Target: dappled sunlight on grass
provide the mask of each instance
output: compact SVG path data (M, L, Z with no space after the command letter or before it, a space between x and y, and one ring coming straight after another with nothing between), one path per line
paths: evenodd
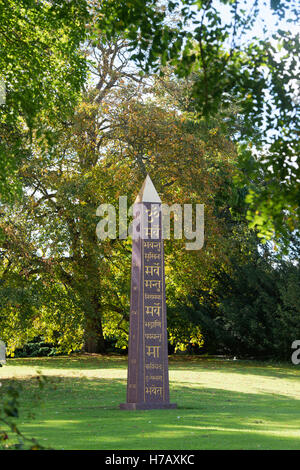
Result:
M59 449L238 449L300 449L300 414L299 410L300 388L299 372L297 368L258 365L240 362L239 364L224 360L170 358L170 387L171 401L179 404L175 410L119 411L119 404L125 401L126 394L127 358L95 355L71 358L48 358L44 361L39 359L11 359L1 371L4 390L14 376L23 386L20 423L23 431L41 440L45 445ZM28 418L28 413L31 409L31 398L38 386L33 377L39 368L47 378L46 387L42 390L40 403L34 410L35 420ZM63 361L69 363L63 367Z
M237 392L250 394L251 393L257 394L272 393L291 397L296 399L300 399L300 381L298 376L298 382L292 382L288 379L284 378L276 378L264 376L260 376L258 377L249 373L241 375L237 372L227 372L224 374L223 370L217 370L215 371L202 371L198 372L190 371L185 372L181 371L172 371L170 374L170 378L175 382L184 384L188 383L190 387L200 387L211 386L225 390L231 390Z
M194 370L199 371L199 369L207 370L217 370L221 372L228 373L236 372L240 374L245 374L262 375L277 378L299 378L300 370L291 364L286 363L282 364L267 363L255 361L243 360L237 360L214 357L184 356L176 355L171 357L170 362L170 369L174 368L177 370Z
M127 356L112 355L106 356L108 355L92 354L85 353L83 354L73 354L69 356L46 357L34 358L16 358L14 359L8 358L6 366L14 368L20 366L23 368L27 367L31 368L32 367L42 369L67 369L82 369L86 370L93 369L118 368L127 368Z

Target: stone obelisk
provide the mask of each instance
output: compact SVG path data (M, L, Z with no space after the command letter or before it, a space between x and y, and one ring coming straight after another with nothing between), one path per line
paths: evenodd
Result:
M168 352L165 289L164 260L164 252L162 232L162 223L161 200L149 176L147 176L134 204L133 215L132 246L131 294L130 313L130 321L128 357L127 402L120 405L120 408L129 410L146 409L176 408L176 404L169 402Z

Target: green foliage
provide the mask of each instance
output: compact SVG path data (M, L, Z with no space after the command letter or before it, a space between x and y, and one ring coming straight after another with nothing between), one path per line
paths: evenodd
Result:
M187 0L180 2L169 1L156 6L156 2L135 0L130 2L105 0L99 10L99 28L110 38L116 34L125 33L134 51L133 57L145 71L160 69L161 65L172 65L178 77L196 76L192 91L195 108L200 116L210 119L222 110L226 111L234 97L239 105L239 113L245 120L246 125L237 137L238 141L251 152L256 161L256 167L249 173L253 183L248 196L249 209L248 216L252 227L257 227L263 239L280 238L286 233L286 226L291 231L299 226L299 167L296 163L299 152L298 128L299 110L297 70L299 50L299 34L294 33L292 27L298 21L299 13L296 1L271 1L269 10L264 2L255 1L250 3L230 0L222 0L219 8L210 1ZM256 169L264 171L265 179L262 185ZM269 25L270 20L276 22L276 31L272 31ZM257 37L254 31L258 26L262 31L261 37ZM245 155L241 155L241 169L244 169Z
M28 156L32 136L35 131L39 137L43 137L50 144L55 132L55 122L66 117L72 111L86 75L86 62L79 47L85 36L85 24L88 17L86 1L57 1L53 2L30 0L0 0L1 27L0 32L0 80L5 86L5 102L0 104L0 192L1 200L12 200L21 187L21 183L15 173L20 163Z
M299 151L298 137L297 58L299 51L299 36L291 30L299 15L296 1L271 1L268 10L264 3L257 0L252 2L220 0L220 8L212 2L193 0L157 2L153 0L105 0L99 3L82 0L46 2L30 0L0 2L1 23L0 38L0 68L6 87L6 103L0 106L0 159L1 163L0 190L2 200L12 200L20 191L22 184L16 173L19 163L30 155L33 134L43 142L42 161L47 159L47 148L56 142L58 121L68 122L67 116L72 113L86 74L87 64L91 67L92 61L85 51L80 52L79 47L84 41L93 47L99 43L100 36L104 44L121 37L126 39L127 50L140 68L140 76L151 71L163 73L162 66L171 65L179 78L194 76L192 91L194 107L200 117L209 120L221 113L226 120L233 96L246 125L237 137L241 147L241 169L250 169L244 150L250 150L257 164L249 174L252 182L248 195L248 217L253 227L257 227L263 238L282 237L287 229L292 230L299 226L299 165L295 164ZM277 25L273 32L268 24L270 18ZM264 170L265 180L261 185L259 170ZM255 31L257 27L262 29L261 37L256 37Z
M80 349L82 342L82 332L81 323L82 313L79 307L78 299L59 282L51 282L48 274L42 279L36 275L29 278L29 269L33 269L33 265L26 266L24 262L21 268L18 259L18 254L16 252L8 265L4 261L4 268L0 285L0 300L1 312L0 316L1 336L7 345L7 353L13 356L16 350L20 350L25 345L34 341L36 337L43 335L45 343L55 344L55 350L59 353L63 351L68 352ZM36 354L42 345L35 346ZM28 351L26 347L24 353L29 354L30 346ZM43 355L50 352L47 347ZM12 269L4 269L11 268L10 264L14 265Z
M57 349L56 345L45 342L44 338L37 336L23 346L23 348L17 349L14 352L14 357L43 357L47 356L48 357L57 355Z
M232 335L225 319L239 309L238 305L227 308L218 289L218 277L212 274L217 269L231 279L232 273L230 259L240 249L244 250L238 264L255 276L249 251L258 247L237 242L233 231L239 231L240 239L246 234L245 213L262 236L273 237L275 228L286 239L298 220L299 167L292 160L296 154L296 122L293 74L295 63L293 55L298 46L297 38L280 30L272 40L251 39L244 42L259 14L259 4L255 1L250 15L243 12L241 3L224 0L222 4L229 8L232 20L224 26L221 13L209 2L197 2L199 16L189 8L194 2L186 1L172 24L168 24L168 11L175 14L180 4L168 1L166 9L152 1L118 1L90 2L87 14L87 2L16 2L9 0L3 18L5 54L1 57L7 88L6 104L1 106L0 126L3 161L4 200L12 200L18 181L26 190L12 209L1 206L1 254L0 313L1 331L11 353L41 333L47 342L57 341L59 351L71 352L85 345L92 352L105 350L105 339L112 338L118 348L126 348L128 331L130 247L126 241L108 241L98 244L95 233L97 207L102 201L117 204L118 196L126 193L132 198L148 170L166 202L204 202L206 209L206 242L200 254L187 254L180 243L166 244L166 259L170 322L170 340L175 348L184 349L192 343L202 347L203 337L209 345L218 328L219 316L227 326L222 329L225 337ZM74 112L74 108L86 70L86 62L78 48L87 33L89 41L89 66L94 70L96 83L88 83ZM147 71L156 70L162 65L171 72L169 78L156 76L152 85L150 76L142 83L139 70L129 71L127 59L129 47L137 63ZM287 2L272 2L272 8L283 18ZM239 166L243 171L238 173L234 139L239 141ZM196 290L199 294L200 311L190 297ZM278 41L283 59L278 61L274 41ZM21 52L18 34L26 44ZM268 299L268 308L275 309L274 301ZM257 270L256 283L264 272ZM203 307L203 299L214 298ZM234 177L240 188L233 187ZM243 348L250 354L250 345Z
M15 423L19 416L20 401L22 390L22 385L14 383L5 388L5 391L1 391L0 414L0 449L5 450L41 450L46 449L36 439L25 436L23 432L20 431L19 426ZM37 378L40 391L45 385L46 378L39 374Z
M242 263L238 258L232 259L232 272L227 272L222 269L214 275L218 285L213 292L201 292L191 300L192 308L205 339L205 347L208 352L237 355L239 357L250 357L289 360L291 353L291 343L300 336L299 322L300 306L298 293L300 284L300 274L299 265L290 260L278 260L265 253L264 256L253 253L248 257L248 261Z
M168 244L166 255L168 281L175 298L185 297L197 285L205 282L213 261L219 258L228 234L223 212L227 212L236 155L234 147L217 127L200 127L191 118L192 112L184 115L171 95L168 104L162 99L157 83L136 83L136 75L128 76L127 70L113 63L114 58L121 60L126 46L122 42L104 44L99 39L98 48L102 52L93 67L107 74L107 84L100 78L96 87L94 82L86 92L74 115L67 125L61 125L58 141L49 151L45 161L41 140L33 136L32 153L19 169L26 192L13 208L3 208L1 252L2 256L0 294L3 315L0 319L4 338L10 354L40 334L48 342L58 344L58 352L69 352L83 348L91 352L104 352L108 341L114 341L116 348L126 349L128 340L131 245L130 240L108 240L98 242L95 231L98 220L95 209L103 202L113 204L118 210L118 196L128 195L128 209L148 170L166 203L205 203L207 220L207 249L199 254L187 254L182 241ZM170 339L175 348L182 348L194 342L199 346L202 342L201 332L191 321L178 314L170 330ZM173 85L180 99L181 83L174 81ZM150 90L153 98L145 103L142 96Z
M190 314L194 312L187 308L186 305L177 304L176 307L167 307L168 319L168 340L175 354L177 351L192 352L199 351L203 346L206 339L204 336L200 325L195 322L195 318L190 318Z

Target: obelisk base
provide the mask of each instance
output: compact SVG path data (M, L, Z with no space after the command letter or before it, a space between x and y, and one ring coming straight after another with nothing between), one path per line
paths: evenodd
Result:
M175 403L150 403L143 402L139 403L124 403L120 404L120 409L123 410L143 410L162 409L173 409L177 408L177 404Z

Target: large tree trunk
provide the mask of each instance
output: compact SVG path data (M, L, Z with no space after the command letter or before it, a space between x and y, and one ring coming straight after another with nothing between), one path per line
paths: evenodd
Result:
M100 319L93 322L89 321L87 322L84 334L84 342L83 351L90 353L105 353L106 351L102 328Z
M106 351L105 342L103 334L100 311L100 304L96 296L92 299L93 307L93 315L86 318L85 326L83 351L90 353L105 353Z

